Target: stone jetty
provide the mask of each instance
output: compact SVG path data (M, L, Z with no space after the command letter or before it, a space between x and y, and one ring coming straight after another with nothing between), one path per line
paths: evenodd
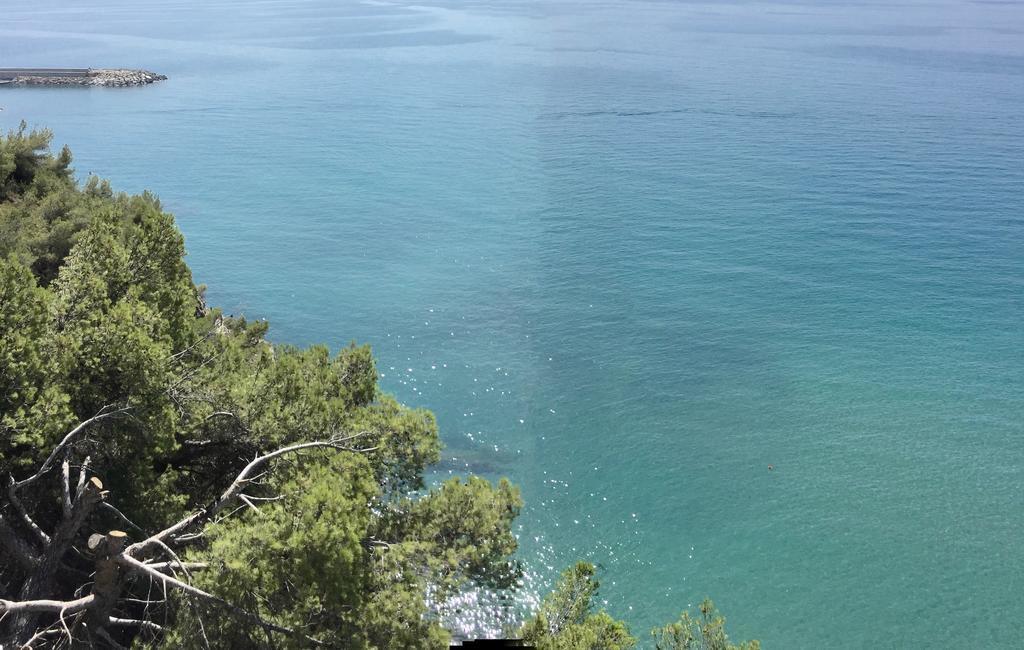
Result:
M122 69L36 68L0 68L0 85L29 86L85 86L122 87L144 85L167 79L166 76L143 70Z

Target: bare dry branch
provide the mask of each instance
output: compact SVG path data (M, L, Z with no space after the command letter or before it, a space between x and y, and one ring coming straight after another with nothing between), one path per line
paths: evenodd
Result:
M21 646L21 650L28 650L34 647L35 643L44 639L45 637L63 633L63 630L54 626L52 626L38 631Z
M126 597L121 599L124 602L139 604L148 606L154 604L161 604L167 601L163 600L141 599L137 598Z
M199 532L177 536L175 538L176 543L182 544L194 541L201 538L205 537L205 533L203 531L199 531Z
M269 502L282 500L288 497L284 494L281 494L273 497L261 497L249 495L241 495L254 502Z
M172 569L181 569L188 575L187 570L205 569L209 567L209 564L205 562L191 562L169 561L164 561L162 562L151 562L145 563L148 567L159 570Z
M165 631L164 627L156 623L146 620L128 619L109 617L109 624L116 626L130 626L137 627L159 633Z
M82 598L70 601L44 600L14 601L0 599L0 616L10 613L31 612L45 612L58 613L62 611L69 613L80 611L89 607L96 598L91 594Z
M156 544L161 547L166 554L172 558L173 563L163 563L166 564L171 564L175 565L182 570L189 579L191 579L189 572L189 568L171 548L167 544L162 541L157 541ZM156 566L152 563L147 563L151 566ZM204 563L202 567L206 567Z
M204 334L193 343L178 352L171 355L168 359L169 362L176 360L188 354L192 350L203 342L209 339L216 329L212 328Z
M263 516L263 513L259 509L247 496L243 494L239 494L238 497L242 501L259 515L259 516Z
M66 634L70 643L73 643L74 637L65 619L66 609L61 609L58 616L59 621L62 629ZM76 616L80 616L83 614L81 612Z
M62 464L62 478L61 482L62 490L62 508L64 518L68 518L71 514L72 506L72 501L70 485L70 464L68 456L66 454Z
M10 476L8 488L8 499L26 527L29 529L44 546L50 543L50 538L35 522L28 513L17 495L17 484L14 479Z
M185 373L181 375L178 379L169 389L170 391L174 391L191 379L201 370L224 354L225 350L221 349L216 351L211 355Z
M71 444L80 433L96 422L128 412L128 407L117 408L113 405L106 405L97 414L79 424L67 434L54 448L35 474L21 481L15 483L15 490L28 486L38 480L49 471L52 466L63 453L66 447Z
M204 418L204 423L208 421L217 417L229 417L238 420L242 420L235 413L228 411L218 411L213 413L212 413Z
M100 507L113 513L120 519L130 527L144 534L148 534L144 530L132 521L117 508L108 502L105 501L100 503Z
M80 467L79 472L79 476L75 493L77 498L81 493L84 488L88 473L88 470L91 463L91 456L87 456Z

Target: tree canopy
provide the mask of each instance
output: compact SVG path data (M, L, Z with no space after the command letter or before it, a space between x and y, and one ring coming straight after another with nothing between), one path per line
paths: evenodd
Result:
M625 623L615 619L603 610L596 609L595 602L598 597L600 585L594 565L582 561L562 573L561 577L554 589L543 601L539 609L532 618L525 622L519 631L521 637L539 650L628 650L637 646L637 639L633 637ZM655 650L759 650L760 644L756 641L732 644L725 631L725 621L709 599L699 606L700 616L693 616L687 611L682 612L678 621L650 631Z
M474 585L510 590L521 575L511 525L522 504L517 487L472 476L428 485L424 474L441 453L437 425L431 412L405 407L379 390L374 359L368 346L298 348L267 341L267 326L208 307L184 260L184 239L155 196L118 194L96 177L77 183L69 150L50 154L51 133L23 127L0 138L0 479L0 647L11 641L32 646L274 647L412 648L445 646L449 635L429 606ZM635 643L624 624L590 608L597 587L592 566L574 566L522 633L543 648L629 648ZM731 648L735 646L677 644L668 648ZM686 634L693 624L686 618L676 625Z

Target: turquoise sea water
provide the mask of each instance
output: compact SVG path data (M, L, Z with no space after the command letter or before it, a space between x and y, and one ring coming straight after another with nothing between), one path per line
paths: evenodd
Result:
M0 89L0 128L23 120L48 127L75 151L79 173L97 172L127 191L153 190L179 218L196 278L227 311L271 319L273 339L297 344L369 342L379 357L383 385L408 403L437 412L448 451L439 473L474 471L517 480L528 503L519 523L529 596L578 557L601 564L606 605L641 634L709 594L727 614L736 638L760 637L767 648L1019 648L1024 629L1024 5L1018 2L760 2L429 0L425 3L220 0L197 3L111 0L7 2L0 13L0 66L144 67L170 75L161 85L132 89Z

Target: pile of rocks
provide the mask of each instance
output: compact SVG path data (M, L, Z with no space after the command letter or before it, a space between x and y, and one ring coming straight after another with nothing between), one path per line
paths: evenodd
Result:
M166 76L143 70L119 69L90 69L86 75L48 76L37 76L27 75L15 77L9 83L13 85L86 86L121 87L144 85L167 79Z

